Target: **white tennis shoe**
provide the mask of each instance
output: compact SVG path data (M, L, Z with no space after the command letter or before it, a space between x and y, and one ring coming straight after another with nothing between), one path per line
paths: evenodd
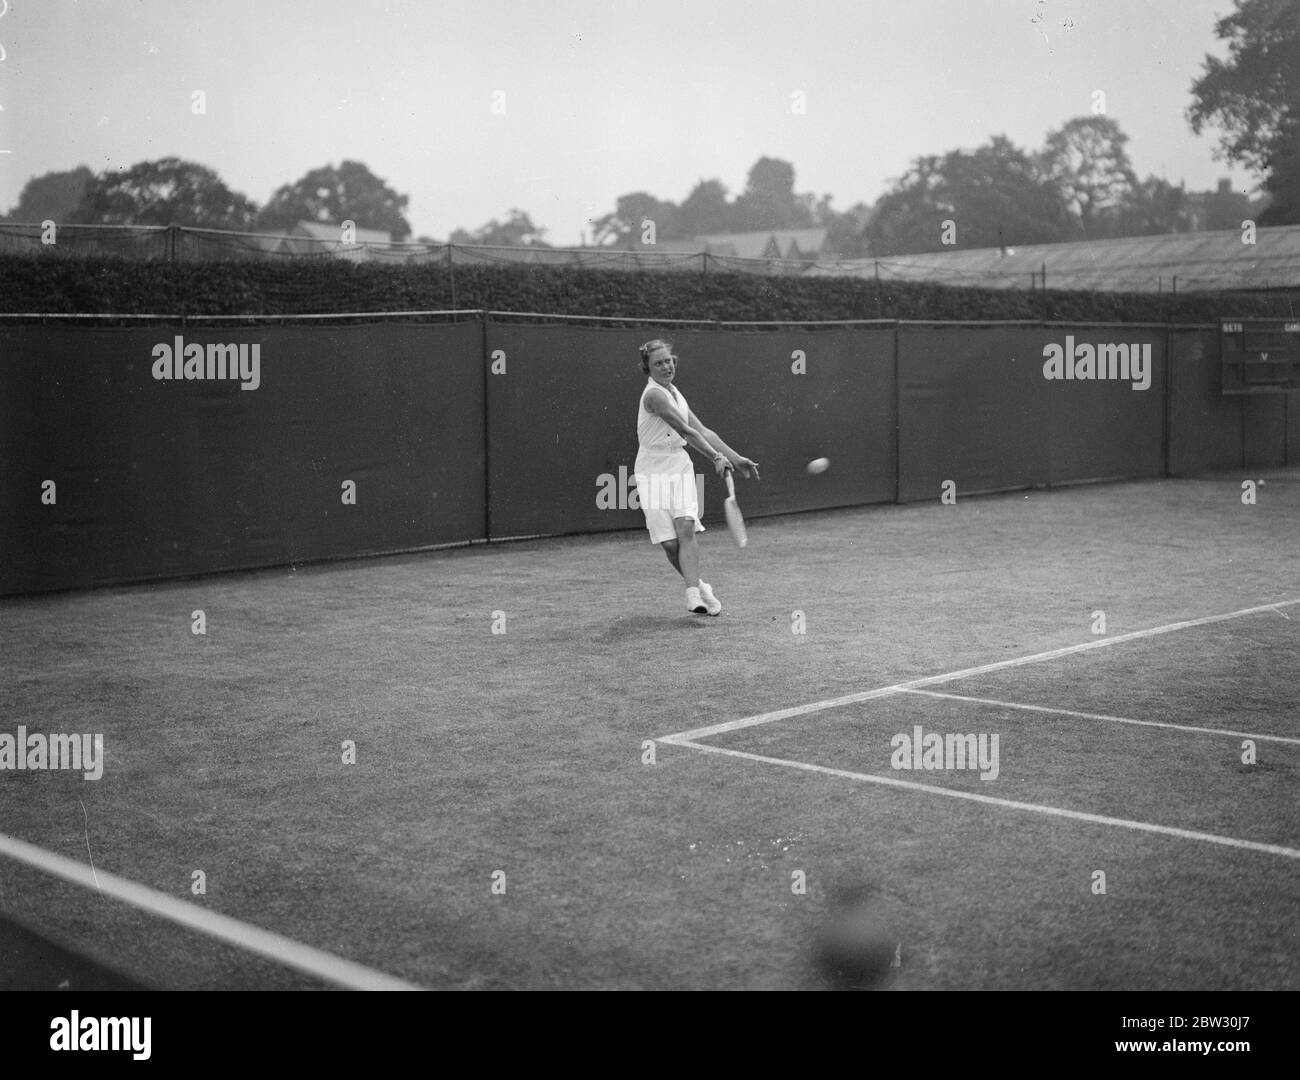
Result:
M694 614L703 614L707 613L708 608L701 595L701 589L694 587L687 587L686 592L686 599L688 611Z
M716 616L720 614L722 610L722 605L713 592L711 585L701 580L699 586L699 590L700 596L705 605L708 616Z

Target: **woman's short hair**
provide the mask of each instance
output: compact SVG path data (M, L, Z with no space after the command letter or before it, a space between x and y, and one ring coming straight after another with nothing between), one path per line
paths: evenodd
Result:
M642 367L644 371L648 372L649 359L650 354L655 350L659 348L667 348L671 354L672 348L670 343L663 339L657 338L646 342L640 346L639 350Z

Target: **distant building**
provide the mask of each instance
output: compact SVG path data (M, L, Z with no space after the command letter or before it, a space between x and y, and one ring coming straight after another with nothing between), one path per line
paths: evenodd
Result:
M286 235L279 250L289 254L304 255L330 253L340 257L365 258L365 245L389 245L393 242L391 232L358 227L353 230L353 244L344 244L343 239L343 228L341 224L300 221Z
M642 244L638 234L633 234L621 245L606 250L626 250L650 254L697 255L705 253L723 258L794 261L809 264L819 259L828 231L825 227L804 229L784 229L702 235L686 240L658 240L653 244Z
M1210 231L1238 228L1244 219L1256 219L1266 203L1263 199L1253 200L1244 193L1234 191L1230 179L1219 179L1216 191L1190 192L1187 196L1187 202L1195 222L1194 229Z
M695 248L714 254L741 258L764 259L815 260L821 253L828 230L824 228L762 230L738 233L712 234L697 237L691 242L703 246Z
M982 288L1042 288L1045 273L1047 289L1129 292L1165 292L1271 290L1300 291L1300 226L1252 227L1214 231L1142 236L1049 244L971 249L823 263L806 271L810 275L876 277L891 281L921 281Z

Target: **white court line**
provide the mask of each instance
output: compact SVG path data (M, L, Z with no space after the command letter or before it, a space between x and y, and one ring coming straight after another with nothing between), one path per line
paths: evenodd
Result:
M713 745L680 740L676 745L711 753L726 755L756 762L788 767L810 772L936 794L1013 809L1023 810L1098 824L1212 843L1224 846L1300 859L1300 849L1143 822L1006 799L900 779L890 776L867 774L756 754Z
M923 686L939 684L1008 668L1040 662L1127 642L1206 625L1299 604L1300 597L1276 603L1268 604L1093 640L1031 655L908 681L877 689L811 703L662 736L655 741L679 745L702 738L860 702Z
M83 864L4 834L0 832L0 853L75 884L94 889L165 919L196 930L347 989L366 990L417 990L421 987L303 944L278 934L200 907L106 871L100 871L97 877Z
M1104 714L1098 714L1060 708L1010 702L1000 700L910 688L905 688L899 692L938 698L992 705L1014 709L1063 715L1074 717L1198 733L1221 735L1246 739L1300 745L1300 738L1296 738L1240 732L1230 730L1134 719Z

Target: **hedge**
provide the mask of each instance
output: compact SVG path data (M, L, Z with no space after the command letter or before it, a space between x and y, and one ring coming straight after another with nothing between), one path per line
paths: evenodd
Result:
M1294 316L1296 294L1165 294L1003 290L953 287L922 283L883 283L853 278L777 276L714 272L601 270L508 264L447 267L439 264L396 266L352 263L332 258L236 262L145 261L106 257L0 254L0 313L102 313L184 315L275 315L413 310L480 309L633 318L795 322L854 319L961 320L1013 320L1210 323L1227 316Z

